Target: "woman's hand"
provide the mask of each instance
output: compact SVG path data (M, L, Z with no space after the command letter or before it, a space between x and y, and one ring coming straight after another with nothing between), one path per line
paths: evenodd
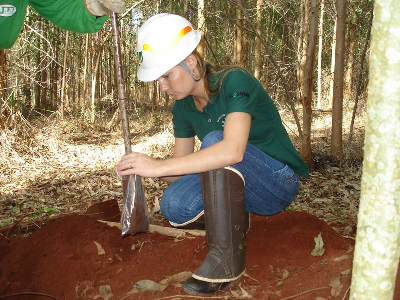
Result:
M145 177L158 177L162 176L161 169L162 161L152 158L144 154L136 152L133 152L122 157L121 161L116 165L118 175L122 176L136 174Z

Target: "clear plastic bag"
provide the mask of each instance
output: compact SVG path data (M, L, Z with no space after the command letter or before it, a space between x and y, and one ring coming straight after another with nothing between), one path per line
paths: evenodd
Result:
M121 219L121 224L122 236L125 236L129 234L135 234L139 232L149 231L149 216L141 177L137 175L129 175L127 179L128 180L124 200Z

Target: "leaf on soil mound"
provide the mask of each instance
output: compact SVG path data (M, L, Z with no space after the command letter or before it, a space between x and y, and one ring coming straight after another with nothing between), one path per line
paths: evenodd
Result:
M246 292L248 291L244 290L240 285L239 287L242 293L242 298L240 299L248 299L253 298Z
M248 294L246 290L245 290L240 286L239 285L240 291L240 292L236 290L231 290L231 293L234 299L252 299L252 296Z
M101 299L107 300L111 299L113 296L113 292L112 294L111 287L108 285L104 285L99 287L99 295L94 296L93 300L94 299L103 298Z
M329 285L331 288L331 295L334 297L340 296L339 295L343 286L340 282L340 278L338 277L331 281Z
M290 272L288 270L284 269L282 275L282 280L284 280L288 278L289 278L290 274Z
M161 291L166 287L162 285L155 282L151 280L141 280L134 284L133 289L129 292L130 294L134 293L138 293L148 291L153 291L153 292L157 291Z
M164 279L157 283L151 280L141 280L134 284L133 288L129 293L129 294L145 292L146 291L156 292L157 291L162 291L168 286L172 284L179 284L185 281L191 277L192 276L192 272L187 271L185 272L181 272L179 273Z
M94 241L92 242L94 242L96 246L98 251L98 255L103 255L105 254L105 250L103 248L98 242Z
M352 273L352 269L348 269L343 271L342 270L341 275L350 275Z
M347 255L342 255L342 256L335 258L334 261L337 262L344 260L345 260L352 257L353 256Z
M319 237L314 238L315 243L315 247L312 252L311 255L316 256L322 256L325 250L323 246L324 244L322 238L321 233L317 236Z

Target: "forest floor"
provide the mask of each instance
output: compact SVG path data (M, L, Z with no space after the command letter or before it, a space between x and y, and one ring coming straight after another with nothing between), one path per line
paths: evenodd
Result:
M121 238L121 230L98 221L87 215L87 208L97 202L115 201L122 207L122 184L115 171L115 165L125 150L120 128L107 131L72 119L61 121L54 116L46 119L44 123L33 125L22 118L13 129L2 130L0 138L1 147L0 162L0 299L124 299L203 299L187 295L180 290L180 285L201 263L207 252L205 236L195 236L188 233L173 237L157 233L141 233ZM313 122L312 146L315 168L308 179L303 179L300 191L296 199L285 211L273 216L251 216L251 227L247 237L247 269L240 284L231 290L219 293L215 299L348 299L361 184L362 156L365 117L361 114L355 119L354 134L349 152L345 149L345 160L338 166L329 154L331 116L329 112L315 112ZM143 152L158 158L166 158L172 154L173 140L170 110L159 109L139 116L133 116L130 121L133 150ZM151 224L169 227L159 210L159 202L166 184L157 179L143 178L145 193ZM290 111L281 111L281 116L294 143L298 149L300 141ZM320 233L325 251L316 256L311 254L317 247ZM344 128L349 128L351 118L345 114ZM343 144L347 143L349 129L345 129Z

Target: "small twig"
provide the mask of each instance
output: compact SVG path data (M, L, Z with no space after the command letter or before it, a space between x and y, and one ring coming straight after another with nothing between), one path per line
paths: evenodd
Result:
M297 270L292 274L290 275L292 276L297 273L303 269L305 269L305 267L302 267Z
M302 292L298 294L284 298L280 299L282 300L285 300L294 298L302 295L307 293L315 291L330 288L328 287L319 287L321 288L317 288Z
M6 290L6 289L10 284L8 281L6 285L0 292L1 293Z
M343 300L344 300L346 296L350 289L350 286L349 286L344 295L342 299Z
M22 293L19 293L13 294L2 296L0 296L0 299L4 299L17 296L30 295L34 295L47 297L52 298L57 300L61 300L60 298L50 295L41 293L31 292L26 292Z

